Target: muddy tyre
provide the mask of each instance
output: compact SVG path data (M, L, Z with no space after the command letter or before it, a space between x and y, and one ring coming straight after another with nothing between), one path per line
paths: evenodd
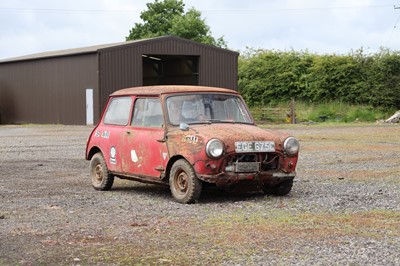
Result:
M267 186L264 187L263 191L268 195L282 196L286 195L291 191L293 184L293 179L289 180L286 180L282 182L276 186L273 187Z
M92 185L96 190L100 190L105 191L110 190L113 184L114 180L114 176L110 174L105 161L101 153L96 153L92 158L90 162L90 173L92 184Z
M202 189L202 181L197 178L194 169L185 159L181 159L176 161L173 165L171 169L169 181L170 189L173 196L175 200L181 203L192 203L197 202L200 197Z

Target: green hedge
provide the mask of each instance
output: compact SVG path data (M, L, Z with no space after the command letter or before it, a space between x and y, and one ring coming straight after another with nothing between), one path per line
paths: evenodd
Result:
M265 106L294 99L310 103L328 103L333 101L351 104L372 106L384 109L400 109L400 53L382 48L379 52L372 54L367 54L361 49L346 55L322 55L306 52L247 49L239 58L239 90L250 106Z

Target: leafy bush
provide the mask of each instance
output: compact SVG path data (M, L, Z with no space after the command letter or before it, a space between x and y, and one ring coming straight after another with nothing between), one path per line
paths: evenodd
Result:
M377 54L365 54L362 49L345 55L318 55L307 52L264 50L257 50L249 48L239 59L239 90L250 106L263 106L272 105L292 99L309 103L334 102L341 102L353 105L363 105L391 109L400 109L400 98L398 94L400 90L400 52L394 52L383 48ZM320 116L327 116L332 117L337 116L337 112L325 106L320 111Z

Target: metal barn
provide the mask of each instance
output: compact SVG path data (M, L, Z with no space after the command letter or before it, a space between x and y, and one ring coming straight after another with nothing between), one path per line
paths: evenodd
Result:
M7 59L0 61L0 124L16 124L27 123L80 125L97 123L109 95L116 90L129 87L148 85L196 85L222 87L237 90L238 53L233 51L219 48L172 36L165 36L156 38L58 51L42 53Z

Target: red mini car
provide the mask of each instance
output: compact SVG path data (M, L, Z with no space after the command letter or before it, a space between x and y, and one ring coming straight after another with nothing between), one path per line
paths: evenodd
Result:
M177 201L184 203L193 203L199 199L204 184L212 184L228 190L240 188L252 189L275 195L285 195L291 191L298 157L299 145L297 140L287 134L259 128L255 124L241 96L236 91L219 88L192 86L149 86L119 90L111 95L99 124L93 130L87 142L86 159L90 161L90 174L93 187L98 190L110 190L116 177L151 183L168 184L173 196Z

